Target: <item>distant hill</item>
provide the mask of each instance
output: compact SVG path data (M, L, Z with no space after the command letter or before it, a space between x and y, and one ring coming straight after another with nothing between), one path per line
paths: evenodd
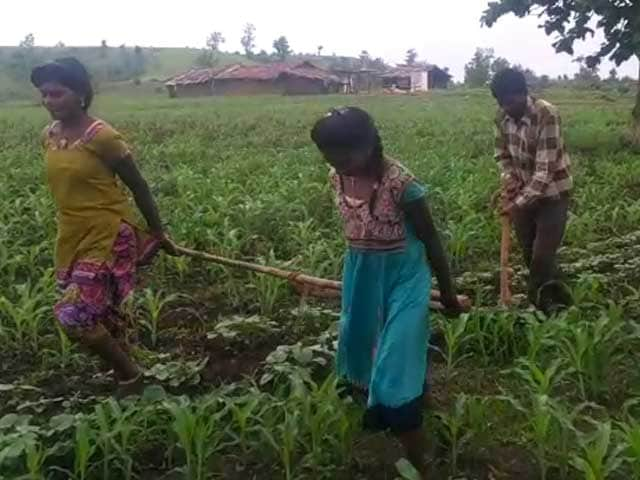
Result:
M29 81L29 76L32 66L64 56L75 56L86 65L99 89L126 82L138 82L163 81L177 74L198 66L203 66L210 59L208 50L189 48L111 47L113 46L83 47L68 47L64 46L48 47L0 47L0 101L34 98L34 93ZM321 56L301 54L289 57L287 61L293 63L304 61L310 61L323 68L335 68L351 69L360 68L361 62L359 58L336 56ZM212 60L217 67L237 63L264 63L276 61L272 56L263 52L250 58L236 53L218 52ZM376 59L378 67L385 64Z
M32 67L41 63L65 56L75 56L86 65L98 85L138 79L143 82L150 80L163 80L193 67L202 53L202 49L186 48L89 47L35 47L31 48L9 47L0 47L0 100L31 97L32 88L29 83L29 74ZM245 62L247 57L221 52L216 57L216 64L221 65Z

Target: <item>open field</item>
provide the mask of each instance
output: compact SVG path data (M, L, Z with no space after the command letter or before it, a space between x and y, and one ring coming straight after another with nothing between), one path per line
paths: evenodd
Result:
M473 297L478 308L458 320L431 319L441 333L434 343L433 401L425 426L433 445L433 479L640 479L640 230L640 156L627 150L621 140L634 99L607 94L559 90L545 96L560 107L577 183L562 261L574 287L578 306L548 321L526 310L497 310L499 242L499 223L488 202L498 185L498 171L492 156L494 103L486 92L460 91L417 97L219 98L172 100L162 97L99 97L95 111L128 137L177 243L232 257L296 269L329 278L339 278L344 241L327 182L327 170L307 135L312 122L332 105L353 104L367 108L378 121L388 154L401 160L429 186L429 200L443 232L461 290ZM156 262L131 306L137 358L147 368L150 385L144 396L118 402L109 398L113 380L59 332L50 313L55 296L51 269L56 220L44 180L39 138L47 117L43 110L27 104L0 107L0 391L0 479L175 479L394 479L402 476L394 465L402 452L390 437L360 432L361 400L345 398L331 374L338 308L335 304L301 300L281 281L182 259L161 258ZM517 270L516 288L523 292L522 272Z

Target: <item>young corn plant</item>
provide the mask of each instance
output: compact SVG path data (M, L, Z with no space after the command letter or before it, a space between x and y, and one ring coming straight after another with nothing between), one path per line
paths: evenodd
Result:
M168 261L173 267L176 271L178 275L179 282L184 282L187 273L188 273L191 262L188 257L182 257L168 257Z
M493 420L496 412L491 408L495 405L492 397L468 396L466 404L466 422L469 432L472 432L468 440L469 446L472 451L479 455L490 445Z
M181 295L177 294L170 294L165 296L162 291L153 292L150 288L144 290L142 297L142 303L147 313L140 322L149 331L152 347L156 347L158 336L160 319L164 309L168 306L181 298Z
M527 432L534 444L534 453L540 472L540 480L547 480L550 466L550 457L553 450L559 442L558 437L559 434L555 414L555 403L549 396L530 391L527 396L524 402L511 398L505 398L511 402L515 409L521 413L525 419L525 423Z
M27 471L27 475L22 477L26 480L45 480L45 463L52 452L40 441L36 440L37 441L30 442L26 445L25 454L25 466Z
M581 275L578 281L574 287L572 293L573 298L576 305L589 306L596 306L600 304L606 303L606 295L604 291L603 284L601 276L593 274L586 275Z
M185 454L186 464L183 471L188 480L203 480L209 476L209 462L213 455L222 448L225 434L225 430L222 425L221 420L226 414L226 408L220 408L218 399L214 398L199 403L193 404L183 401L179 403L167 403L167 408L173 417L172 429L176 436L178 444Z
M112 439L113 431L109 412L105 406L101 404L95 407L95 416L97 425L96 434L96 443L100 452L102 467L102 480L108 480L111 469L111 463L113 458L112 451Z
M622 422L618 423L620 440L625 447L624 451L626 458L626 460L630 467L633 474L633 479L640 478L640 422L634 419L630 419L626 422Z
M82 361L75 347L75 345L69 338L64 330L57 321L53 322L58 342L58 348L45 348L41 350L43 354L45 366L53 365L57 369L59 368L63 370L72 366L73 363L77 364Z
M10 343L20 346L26 346L35 352L38 348L41 332L45 319L51 315L50 293L47 289L49 283L44 279L33 285L29 282L14 287L15 295L15 300L11 300L4 295L0 295L0 334Z
M527 391L524 403L513 399L511 401L513 405L526 419L528 430L535 445L535 454L540 470L542 480L546 479L551 463L550 459L555 453L562 452L560 456L560 469L565 479L568 459L569 439L574 430L573 422L579 413L587 404L579 406L569 414L562 404L551 397L554 389L567 375L564 359L556 359L545 369L526 358L521 358L513 372L525 382Z
M301 413L300 422L301 429L300 436L300 441L306 448L307 454L305 458L313 471L318 471L324 462L329 462L334 458L339 457L341 448L346 448L349 452L350 446L346 444L352 439L353 432L349 420L349 412L344 407L337 390L337 379L333 376L329 376L321 385L313 382L307 384L308 390L306 394L296 395L292 398Z
M121 471L121 477L130 480L133 475L133 463L131 439L133 434L140 428L136 425L140 410L135 404L130 405L127 409L123 410L120 404L112 399L108 399L94 408L94 415L97 425L96 435L102 458L102 479L108 480L111 473L117 468Z
M558 401L553 401L553 410L552 410L558 431L558 440L553 449L553 456L554 462L557 467L558 473L560 480L566 480L569 476L570 469L573 450L578 432L575 426L585 409L598 409L599 407L594 404L584 403L570 409L564 404Z
M608 391L611 372L616 368L625 357L629 348L632 335L625 332L623 323L619 313L615 308L602 313L600 318L594 322L581 322L568 330L568 336L562 339L561 346L576 376L579 392L583 401L600 400Z
M294 466L295 457L298 451L298 439L300 431L300 414L296 409L290 411L287 404L283 404L279 423L271 428L264 426L260 429L264 439L277 455L284 471L284 476L285 480L293 480Z
M274 313L278 304L285 296L288 287L287 283L281 279L269 275L259 274L255 274L251 276L252 282L252 286L256 292L260 314L268 316ZM267 258L259 260L261 263L278 265L278 261L273 250L271 250Z
M88 480L92 458L95 453L97 448L95 443L96 433L91 427L87 419L79 421L76 425L74 444L74 480Z
M445 324L443 329L446 342L446 351L444 355L446 366L446 377L448 381L453 377L454 371L458 364L472 354L461 355L461 350L463 346L468 339L469 335L466 331L469 316L465 314L456 319Z
M594 422L595 431L585 434L578 435L579 453L573 456L571 463L576 470L582 473L584 480L605 480L613 478L615 474L619 473L624 462L624 458L623 453L626 445L622 443L617 445L612 442L612 424L608 420L607 422Z
M244 458L248 456L252 443L250 437L259 431L259 426L261 423L261 418L269 407L263 394L256 389L252 389L248 394L238 398L229 398L228 405L232 420L232 426L229 430L230 434L234 437L239 445Z
M638 399L627 401L623 408L625 419L617 423L618 429L618 435L621 442L626 446L625 453L628 463L633 474L633 478L640 478L640 422L632 412L640 403Z
M567 374L565 366L565 360L559 358L554 360L549 367L543 370L540 366L528 359L519 359L518 365L513 370L521 379L525 381L529 390L534 393L547 396L551 395L553 389Z
M455 476L458 472L458 462L460 453L463 446L467 443L473 433L466 428L467 424L467 408L468 396L465 394L460 394L457 398L455 403L448 412L436 412L436 417L440 420L440 424L441 431L449 447L450 453L450 466L451 474Z
M490 313L479 311L471 314L467 328L471 330L470 347L478 352L484 366L510 363L514 357L527 349L520 333L519 323L522 319L510 312Z
M556 338L564 326L564 324L559 318L552 322L539 321L534 315L527 315L527 324L525 330L527 342L527 348L526 357L528 361L534 364L538 362L541 356L550 349L556 348L557 343Z

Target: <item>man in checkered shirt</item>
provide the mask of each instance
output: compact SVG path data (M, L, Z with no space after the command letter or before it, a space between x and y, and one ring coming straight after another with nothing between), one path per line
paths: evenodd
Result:
M492 93L500 107L497 117L496 157L502 167L503 201L503 213L511 218L529 270L529 301L548 314L559 306L570 304L570 297L565 286L559 281L560 275L557 265L556 256L564 235L568 215L569 195L573 185L569 157L565 150L561 129L560 115L555 107L546 101L533 98L529 95L525 77L519 70L507 69L496 74L491 85Z

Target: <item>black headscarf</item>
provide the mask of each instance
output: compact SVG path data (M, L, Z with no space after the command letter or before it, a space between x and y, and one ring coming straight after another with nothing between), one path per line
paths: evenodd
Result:
M74 57L66 57L36 67L32 70L31 77L32 84L37 88L48 82L56 82L70 89L83 99L83 108L86 112L92 102L94 94L89 74L83 64Z

